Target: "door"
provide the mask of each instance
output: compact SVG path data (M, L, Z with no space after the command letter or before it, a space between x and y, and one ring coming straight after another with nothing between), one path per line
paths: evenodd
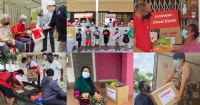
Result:
M94 80L93 77L93 70L91 69L93 69L92 54L93 53L73 53L72 55L73 59L72 57L73 61L75 75L75 79L81 76L81 68L84 66L88 66L91 70L91 79Z
M116 79L121 80L121 77L120 73L121 75L122 61L122 54L120 53L96 53L95 56L96 72L97 81L101 80L110 79Z

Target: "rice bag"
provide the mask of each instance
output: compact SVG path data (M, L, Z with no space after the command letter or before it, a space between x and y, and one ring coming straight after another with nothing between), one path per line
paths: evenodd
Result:
M170 44L171 46L170 42L170 39L162 38L159 39L154 42L152 52L171 52Z

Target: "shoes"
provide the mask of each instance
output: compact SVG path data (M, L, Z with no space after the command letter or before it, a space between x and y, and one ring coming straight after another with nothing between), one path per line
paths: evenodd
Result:
M43 49L43 50L40 51L42 52L47 51Z

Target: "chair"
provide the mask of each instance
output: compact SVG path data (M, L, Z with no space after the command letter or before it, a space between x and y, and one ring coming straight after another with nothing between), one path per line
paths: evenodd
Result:
M11 26L11 30L13 38L15 39L15 35L14 30L15 30L15 26ZM12 45L10 45L9 48L11 51L12 49L15 54L17 52L15 47Z

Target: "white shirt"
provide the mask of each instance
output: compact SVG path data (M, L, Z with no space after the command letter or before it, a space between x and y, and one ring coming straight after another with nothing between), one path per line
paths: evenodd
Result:
M39 15L38 17L38 21L36 25L36 27L39 27L40 25L44 26L48 26L50 22L52 17L52 13L46 12L44 12L44 15L40 17Z
M58 74L60 69L62 69L62 67L60 63L57 61L55 60L51 63L47 61L46 62L44 68L44 69L48 70L46 69L53 69L54 71L54 73L53 80L57 80L58 78Z
M18 82L22 82L22 77L20 75L16 75L15 78L16 78Z
M11 38L12 39L11 33L9 25L2 26L2 24L0 24L0 39L3 40L9 40ZM5 43L6 42L0 42L0 46L3 46ZM15 41L13 39L13 45L15 45Z

